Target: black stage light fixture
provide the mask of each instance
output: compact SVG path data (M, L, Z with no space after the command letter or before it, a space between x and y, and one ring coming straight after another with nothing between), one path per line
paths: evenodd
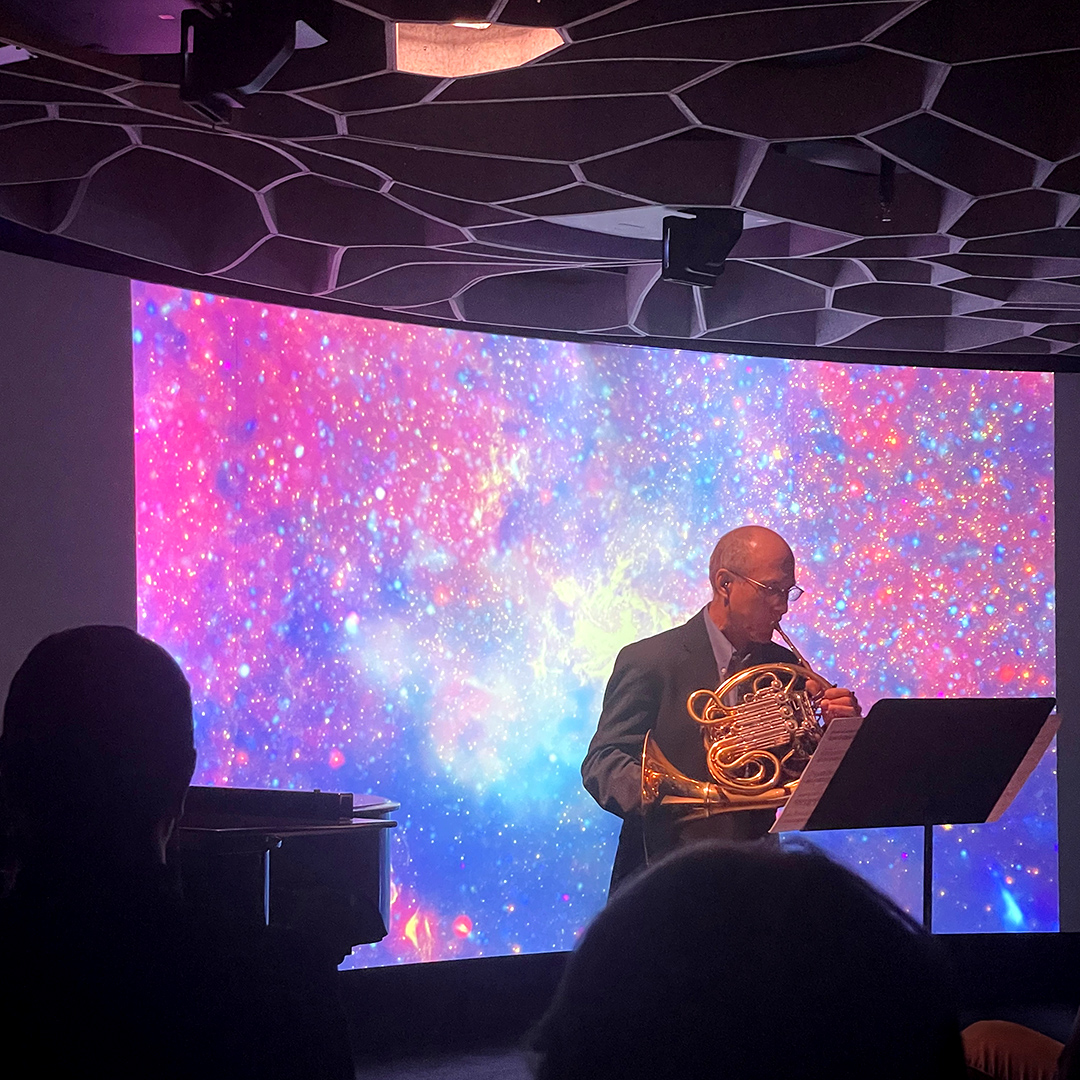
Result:
M684 211L693 218L670 216L663 218L663 280L704 287L712 287L723 272L725 260L741 236L743 229L743 211L729 208L705 208Z
M180 98L213 123L228 123L233 108L243 107L245 99L262 89L291 56L298 43L298 34L315 35L315 41L323 40L331 17L331 0L208 0L197 8L185 9L181 15L181 48L182 68Z

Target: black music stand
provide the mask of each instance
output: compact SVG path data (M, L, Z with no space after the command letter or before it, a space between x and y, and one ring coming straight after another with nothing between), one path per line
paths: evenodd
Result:
M1051 698L970 699L881 699L864 718L839 719L830 724L790 800L769 832L834 830L921 826L924 832L923 924L932 931L933 825L994 822L1004 813L1044 753L1060 724Z

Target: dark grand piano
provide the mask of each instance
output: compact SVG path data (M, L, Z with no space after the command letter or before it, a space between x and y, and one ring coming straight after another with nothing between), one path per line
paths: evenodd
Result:
M243 789L223 787L190 787L184 813L172 842L169 859L178 863L185 899L215 919L227 922L281 926L304 938L321 956L339 963L355 945L376 942L387 935L390 917L389 830L397 826L390 816L400 805L377 796L309 791Z

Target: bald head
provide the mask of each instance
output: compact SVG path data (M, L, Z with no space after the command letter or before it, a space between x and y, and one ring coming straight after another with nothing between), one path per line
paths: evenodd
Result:
M710 578L713 594L708 615L736 649L771 640L774 629L787 610L787 590L795 585L795 560L791 548L776 532L762 526L743 526L725 534L716 545L710 560Z
M733 529L720 538L711 555L709 567L710 582L715 594L717 590L717 575L721 568L756 577L754 569L762 564L783 564L789 562L794 572L794 555L789 545L779 534L763 526L750 525Z

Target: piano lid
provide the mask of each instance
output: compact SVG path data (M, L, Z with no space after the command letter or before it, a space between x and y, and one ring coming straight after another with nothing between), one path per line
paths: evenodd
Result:
M286 826L321 825L348 823L356 818L383 819L399 808L399 804L376 795L353 795L352 793L202 786L194 786L189 789L185 804L185 813L179 825L183 828L219 828L242 823L250 828L263 825Z

